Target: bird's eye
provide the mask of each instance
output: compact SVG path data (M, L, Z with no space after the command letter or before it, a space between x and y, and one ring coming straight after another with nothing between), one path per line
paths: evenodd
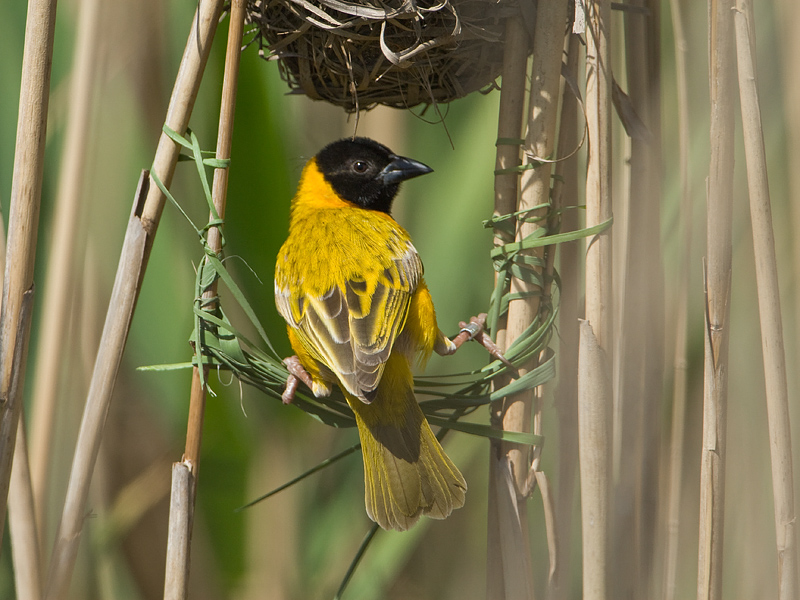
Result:
M353 170L357 173L365 173L368 169L368 163L365 161L359 161L354 162L352 166Z

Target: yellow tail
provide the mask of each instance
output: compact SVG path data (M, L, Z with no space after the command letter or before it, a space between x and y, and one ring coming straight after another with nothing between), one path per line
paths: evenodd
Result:
M459 470L448 457L434 435L415 398L412 387L412 378L408 362L404 356L393 353L388 360L374 399L369 405L346 393L347 399L356 416L364 461L366 508L368 516L385 529L406 530L416 523L421 514L438 519L445 519L454 509L463 507L467 485Z

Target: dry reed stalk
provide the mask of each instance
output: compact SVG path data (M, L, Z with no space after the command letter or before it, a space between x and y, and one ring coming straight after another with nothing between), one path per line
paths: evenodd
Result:
M532 447L530 454L530 467L523 494L526 499L537 485L542 499L543 512L549 559L549 567L547 585L548 594L553 587L559 565L558 561L560 540L556 519L556 503L547 474L541 468L542 444ZM544 248L543 284L539 310L539 319L545 318L553 308L552 303L552 288L555 272L556 246L552 245ZM534 391L532 411L534 435L544 436L544 418L543 407L545 399L545 385L541 384ZM548 232L556 233L558 229L558 216L553 200L553 190L549 193L551 205L546 226ZM547 357L548 349L541 351L536 360L538 365ZM563 90L557 85L556 99L563 98ZM560 171L554 167L554 174ZM563 61L559 70L563 71Z
M657 499L661 393L663 384L664 324L663 302L664 290L660 248L661 169L660 164L660 95L657 6L646 13L625 12L625 63L627 75L627 91L631 106L647 130L640 132L630 128L629 180L626 192L627 214L624 233L626 249L623 271L619 331L619 391L615 406L614 435L614 472L617 478L614 492L613 549L615 574L613 597L644 597L648 595L648 576L655 547L655 507Z
M800 24L800 5L794 0L781 0L776 3L776 24L782 58L780 62L783 76L781 82L783 110L781 115L786 148L785 165L800 165L800 80L797 76L800 53L800 36L795 35ZM800 236L791 235L792 258L792 276L793 298L800 298ZM800 170L788 167L786 175L789 189L787 193L788 198L800 198ZM800 231L800 203L790 201L791 231ZM800 340L800 302L793 301L793 323L795 340ZM790 363L795 362L800 347L796 342L789 345ZM794 370L790 370L789 375L790 389L796 389L800 380Z
M666 510L666 535L664 557L663 600L674 600L677 576L681 488L683 472L683 448L685 432L685 418L687 399L687 381L688 361L687 354L689 279L691 259L693 208L689 178L689 112L687 66L687 43L682 13L681 0L670 0L675 54L678 124L678 161L681 196L680 206L682 237L680 262L676 288L676 307L674 321L676 333L673 360L673 387L671 429L669 443L668 486Z
M5 265L6 241L6 233L5 220L1 210L0 213L0 265ZM0 291L2 289L4 278L4 268L0 268ZM0 310L2 307L2 295L0 292Z
M504 58L498 122L498 138L496 159L494 217L510 214L516 210L519 178L516 168L521 164L520 145L512 140L521 139L524 110L528 47L528 37L521 19L506 19ZM505 568L502 538L500 532L500 516L501 506L498 495L504 481L499 459L501 454L501 443L493 440L490 444L487 549L487 598L505 599L504 576ZM496 329L493 333L500 348L506 349L506 319L504 314L498 321ZM493 427L502 428L502 399L491 405L491 419ZM495 229L494 246L501 246L513 241L513 237L504 233L501 229ZM501 387L506 381L497 383ZM510 547L505 553L511 553Z
M724 511L728 368L729 313L732 247L732 200L733 196L735 79L734 63L733 4L732 0L710 0L709 46L710 52L709 70L711 107L710 130L710 162L707 186L707 253L705 279L706 285L703 432L700 484L700 511L697 600L719 600L722 596L722 566Z
M608 596L607 576L610 560L608 555L610 454L610 442L612 387L610 376L611 370L607 360L608 354L599 344L589 320L580 321L579 345L578 407L579 448L583 553L583 600L605 600Z
M531 69L531 87L528 108L528 128L524 149L527 156L526 164L535 165L538 159L550 160L554 156L564 27L566 22L566 3L540 3L537 8ZM531 459L528 447L505 443L501 447L498 470L505 475L502 482L497 480L498 508L509 510L516 509L516 514L500 516L500 542L504 571L504 589L507 598L533 598L532 568L528 535L527 504ZM546 208L531 212L534 207L550 205L550 166L547 162L536 168L527 168L522 173L517 211L528 211L517 219L515 239L520 242L545 224ZM509 291L527 296L509 303L505 342L507 348L529 327L539 312L541 286L533 282L512 278ZM503 429L513 431L530 431L534 389L504 399L501 420ZM544 279L543 268L533 268L537 278ZM528 365L519 369L520 377L536 365ZM529 253L541 259L543 249Z
M79 433L61 519L50 562L46 587L46 598L63 598L66 594L77 553L79 540L85 514L85 505L88 497L90 480L97 460L103 427L108 408L108 403L87 402ZM114 328L113 333L124 337L117 349L116 362L109 364L110 355L105 353L98 355L98 361L95 365L95 377L98 373L98 366L102 366L101 375L105 378L115 378L136 298L125 297L119 290L124 281L140 281L139 258L145 253L146 235L139 227L133 213L128 225L120 259L120 263L106 318L106 329L110 332L109 319L119 319L119 313L128 314L126 329ZM143 172L134 202L134 210L138 207L146 191L146 180Z
M99 451L88 501L94 511L99 515L103 515L103 522L108 523L107 519L110 512L111 496L111 479L109 455L109 443L103 443ZM110 551L108 553L110 536L101 534L97 536L93 527L90 545L97 553L94 557L91 576L97 587L99 597L113 597L113 589L119 585L115 581L113 562Z
M555 405L557 410L558 424L556 512L555 518L558 541L555 571L548 594L548 600L566 600L568 592L569 562L572 534L572 519L578 443L577 417L578 321L578 306L579 302L578 281L580 270L577 241L559 246L559 259L561 281L559 315L559 373ZM577 156L568 156L577 146L578 101L564 84L558 142L558 155L561 160L557 163L552 195L553 208L556 213L561 212L561 231L574 231L579 228L578 211L570 208L579 205ZM573 80L577 79L580 50L578 35L568 35L566 73Z
M521 164L521 157L519 140L522 136L522 132L525 102L525 94L528 48L529 40L521 18L506 20L505 50L499 106L498 133L494 185L495 196L493 217L497 217L510 214L516 211L520 180L518 168ZM501 315L498 320L497 331L493 332L500 348L506 349L506 327L507 315ZM500 246L514 241L514 236L510 233L498 227L495 231L494 246ZM515 223L513 218L511 225Z
M8 505L10 534L15 585L18 600L39 600L42 596L42 575L39 540L29 466L27 444L24 423L24 413L20 417L10 484Z
M44 538L47 530L45 519L48 494L48 479L57 397L63 367L65 341L70 324L69 312L74 284L77 280L75 258L77 224L83 215L84 182L89 135L94 107L94 89L100 66L99 38L100 34L100 0L82 0L76 34L77 46L75 54L63 153L51 235L52 244L49 252L44 290L41 331L33 383L33 407L31 423L31 473L33 480L34 498L39 534Z
M524 148L528 168L522 171L519 202L517 210L524 213L517 219L515 240L519 242L546 225L547 208L534 208L550 206L551 161L555 153L556 130L564 37L563 33L566 20L566 2L538 4L531 71L531 86L528 113L527 133ZM536 283L513 278L510 287L512 293L523 294L523 298L512 300L509 304L506 338L506 347L510 346L531 324L539 312L542 287ZM533 389L504 399L503 428L514 431L530 431ZM511 462L518 493L524 492L530 469L529 448L507 443L503 449ZM541 260L545 249L540 248L529 254ZM535 275L544 280L543 268L538 268ZM523 367L518 370L521 377L530 369Z
M164 595L164 600L181 600L188 597L189 561L196 480L192 472L191 465L186 462L173 463L169 526L166 558L167 556Z
M33 277L44 162L44 153L56 7L56 0L32 0L28 3L14 164L12 182L0 324L0 538L5 524L8 491L23 391L33 289Z
M165 200L165 196L154 182L141 178L135 199L125 238L82 420L68 485L67 494L49 569L46 598L65 597L77 554L91 475L96 461L108 408L144 273ZM201 80L222 7L222 0L202 0L193 20L166 117L166 125L181 134L185 132ZM181 148L162 132L153 164L153 172L166 187L170 186Z
M610 3L605 0L596 0L588 3L587 32L586 101L588 144L586 187L586 227L593 227L609 220L611 216L611 70L609 38L610 20ZM587 241L586 262L586 318L591 324L601 348L607 353L609 365L611 365L612 308L611 245L610 229L605 232Z
M650 597L655 591L654 566L661 548L658 544L659 510L661 503L661 490L663 419L663 406L667 347L664 264L661 249L661 208L663 201L662 191L664 178L661 117L662 109L661 0L645 0L644 5L649 12L644 30L644 40L647 50L646 86L647 94L644 100L648 107L647 127L650 135L651 147L648 156L650 160L650 175L645 192L650 202L650 210L647 215L648 229L653 235L645 251L649 260L648 269L651 277L644 280L648 290L649 318L651 322L651 335L646 341L647 360L645 366L645 378L649 401L645 403L644 422L645 455L640 473L643 481L642 486L643 520L642 545L645 551L643 570L646 580L641 595Z
M196 365L193 369L185 449L182 461L173 467L174 480L172 490L177 494L171 497L170 519L165 579L165 598L186 598L188 594L187 582L190 565L190 547L193 518L206 395L205 383L209 368L204 366L203 378ZM231 4L217 144L216 159L230 159L232 143L237 84L246 8L245 0L233 0ZM226 206L228 175L228 168L217 168L214 172L212 195L215 211L210 214L209 221L224 220ZM218 225L209 229L207 238L209 249L218 255L222 250L222 234ZM217 295L217 279L213 279L201 297L211 302Z
M587 240L585 287L585 323L581 326L578 391L579 406L580 470L583 543L583 572L584 600L605 600L607 593L606 575L609 564L609 500L610 472L607 468L610 458L611 375L612 355L612 234L608 230ZM589 147L588 151L586 185L586 227L593 227L611 219L611 120L610 1L594 0L586 4L586 104Z
M796 526L794 501L789 401L775 244L773 231L766 156L754 60L755 45L753 8L751 0L736 0L735 27L739 85L754 248L766 391L775 518L780 600L795 599L799 597Z
M16 591L19 600L38 600L41 596L41 567L36 517L34 511L34 505L31 486L24 421L24 412L21 408L15 446L8 497L8 510L9 530ZM5 230L1 212L0 215L0 264L5 264Z

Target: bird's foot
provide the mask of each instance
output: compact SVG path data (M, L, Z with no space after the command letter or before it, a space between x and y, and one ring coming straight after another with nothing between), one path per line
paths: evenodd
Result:
M300 381L306 384L309 388L313 388L313 382L311 376L302 365L298 357L294 355L283 360L283 362L289 372L282 397L283 404L291 404L293 400Z
M303 366L298 357L295 355L284 359L283 362L289 372L282 397L283 404L290 404L293 400L300 381L306 384L311 390L314 396L318 398L330 396L332 389L330 384L322 380L313 378Z
M473 340L479 343L488 351L491 356L500 361L509 368L516 370L513 364L505 358L499 348L485 331L485 326L487 317L487 313L482 313L477 316L472 317L468 323L462 321L459 323L460 331L451 341L455 347L453 353L464 343L468 341Z

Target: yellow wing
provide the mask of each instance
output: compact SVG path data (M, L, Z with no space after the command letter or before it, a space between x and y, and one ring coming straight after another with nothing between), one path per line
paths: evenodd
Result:
M295 330L300 341L311 356L320 363L322 373L330 371L348 392L367 403L372 400L395 340L404 327L413 295L422 277L422 263L413 245L409 242L404 253L381 263L376 261L376 268L357 276L351 276L341 284L335 284L323 294L316 296L304 294L301 289L303 285L280 287L276 284L275 294L278 311Z

